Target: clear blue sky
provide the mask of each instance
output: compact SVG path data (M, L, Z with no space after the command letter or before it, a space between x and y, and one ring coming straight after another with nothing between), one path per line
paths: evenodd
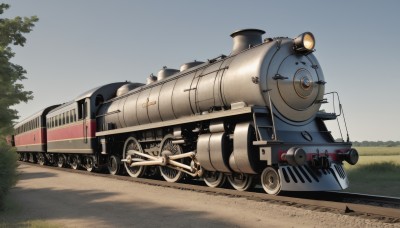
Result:
M178 68L183 63L194 60L206 60L221 54L229 54L232 46L230 33L238 29L247 28L258 28L266 31L265 37L287 36L294 37L306 31L311 31L316 37L316 55L320 62L327 82L325 91L335 91L339 92L345 112L351 140L400 140L400 12L400 1L217 1L135 1L67 0L63 1L47 0L15 0L6 2L12 6L3 16L8 17L37 15L40 19L33 32L27 35L28 41L24 48L15 48L16 56L12 62L22 65L27 71L28 80L22 81L27 90L33 91L35 98L27 104L23 103L16 106L22 119L49 105L68 101L86 90L102 84L118 81L144 82L149 73L156 73L163 66Z

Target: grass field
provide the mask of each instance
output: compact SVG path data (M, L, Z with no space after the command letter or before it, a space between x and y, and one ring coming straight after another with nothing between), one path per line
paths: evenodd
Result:
M370 194L400 197L400 147L360 147L355 149L357 149L360 155L359 161L356 165L352 166L346 163L345 164L345 169L347 170L350 183L350 187L344 191Z
M400 147L355 147L361 156L378 156L395 155L400 155Z

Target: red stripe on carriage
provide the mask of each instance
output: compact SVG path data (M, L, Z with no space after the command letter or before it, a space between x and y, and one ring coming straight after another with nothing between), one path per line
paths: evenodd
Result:
M36 128L38 129L31 130L27 132L22 133L14 136L15 145L16 147L20 146L31 145L38 145L45 144L46 142L46 129L44 128Z
M48 134L47 139L50 143L50 141L55 141L69 139L83 138L86 137L90 138L95 137L96 129L96 121L93 119L83 122L84 121L79 121L75 123L71 124L64 125L59 127L48 129L47 136ZM85 131L87 131L87 135L85 135Z

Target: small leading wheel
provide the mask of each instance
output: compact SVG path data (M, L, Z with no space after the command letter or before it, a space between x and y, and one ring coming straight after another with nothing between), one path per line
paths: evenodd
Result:
M77 155L72 155L70 158L70 164L72 169L77 170L79 166L80 160L79 161L79 156Z
M91 156L86 156L85 159L85 167L88 172L90 172L94 171L94 164L95 166L94 158Z
M110 174L115 175L119 174L121 170L121 163L120 158L114 155L111 155L109 158L107 166L108 169Z
M38 156L38 163L42 166L46 164L46 160L44 154L43 153L39 153Z
M272 167L269 167L265 168L261 175L261 184L264 190L269 194L276 195L280 192L281 188L281 182L277 170Z
M235 173L229 176L228 175L228 180L232 187L239 191L245 191L249 189L252 185L253 181L253 177L247 174L235 174Z
M226 176L221 172L216 171L216 172L205 171L203 179L204 179L204 181L207 185L208 186L214 188L220 187L224 184L226 180Z
M60 168L66 167L67 161L66 156L62 154L61 154L57 156L57 166Z
M137 140L133 137L130 137L125 141L123 153L123 157L128 161L124 162L124 166L128 174L132 177L138 178L143 176L145 172L145 167L143 166L135 166L131 167L132 159L135 158L140 158L140 156L136 155L128 151L137 151L141 153L143 153L142 147L141 146Z
M168 135L166 136L165 136L161 144L162 144L160 156L163 157L180 154L182 153L182 150L180 146L172 143L173 136L172 135ZM160 166L159 169L162 176L167 182L177 182L183 177L184 173L182 172L167 166ZM175 161L179 162L183 163L183 159L180 159Z

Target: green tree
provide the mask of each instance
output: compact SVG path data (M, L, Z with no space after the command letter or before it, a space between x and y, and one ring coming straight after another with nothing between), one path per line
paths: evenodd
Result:
M13 46L24 46L26 39L23 34L31 32L34 25L38 20L37 16L27 17L17 17L10 19L2 17L2 13L10 7L8 4L1 3L0 6L0 138L11 132L13 121L18 118L18 112L11 108L13 105L33 99L32 91L24 91L24 86L19 82L25 79L26 70L22 66L9 62L15 55L11 48Z

